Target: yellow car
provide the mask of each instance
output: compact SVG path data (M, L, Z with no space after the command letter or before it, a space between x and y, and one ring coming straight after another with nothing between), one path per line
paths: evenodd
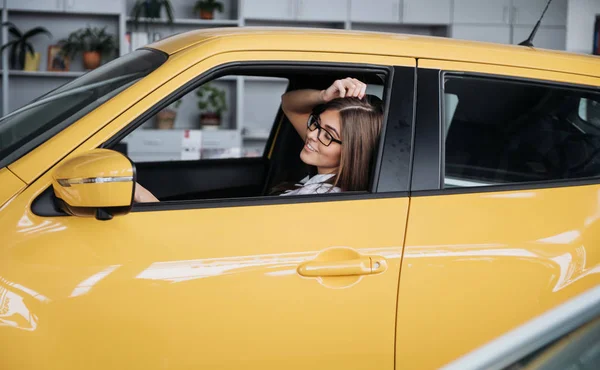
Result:
M447 364L494 338L600 283L600 59L592 56L428 37L329 30L239 28L194 31L170 37L117 59L41 97L0 120L0 369L433 369ZM366 82L369 94L382 99L385 113L381 138L367 191L276 197L268 190L282 181L298 179L304 169L297 155L303 144L281 110L281 92L309 87L322 89L347 76ZM209 82L230 86L226 101L237 108L237 125L226 130L196 130L194 124L161 130L152 128L161 112L179 100L195 108L197 89ZM246 150L255 140L245 128L270 127L264 150L219 153L205 138L240 134ZM162 202L132 204L135 182L151 190ZM163 140L174 140L182 149L174 157L163 151Z

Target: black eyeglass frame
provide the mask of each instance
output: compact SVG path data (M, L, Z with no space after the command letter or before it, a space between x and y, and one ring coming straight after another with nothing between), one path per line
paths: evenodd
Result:
M321 126L320 121L319 115L314 114L310 114L307 121L307 127L309 131L313 131L318 130L317 138L323 145L328 146L333 142L335 142L341 145L342 141L335 139L331 132ZM325 143L321 138L321 132L324 131L329 135L330 139L329 143ZM311 129L314 124L315 127Z

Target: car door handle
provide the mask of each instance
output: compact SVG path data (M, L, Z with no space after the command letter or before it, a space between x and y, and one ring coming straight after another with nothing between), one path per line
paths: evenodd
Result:
M297 271L301 276L310 277L324 277L347 276L352 276L373 274L381 271L382 264L379 258L375 261L371 258L366 256L360 256L362 257L347 260L329 261L311 261L305 262L299 265Z

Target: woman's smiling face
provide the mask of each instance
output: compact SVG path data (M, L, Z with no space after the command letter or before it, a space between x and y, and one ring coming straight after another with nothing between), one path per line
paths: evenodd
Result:
M319 174L336 173L340 163L341 151L341 144L332 141L328 147L318 139L318 134L325 143L329 142L328 135L337 140L342 141L341 134L341 125L339 113L335 110L327 110L320 114L318 121L323 129L316 129L313 131L307 129L307 135L305 139L305 144L300 154L301 159L305 164L316 166Z

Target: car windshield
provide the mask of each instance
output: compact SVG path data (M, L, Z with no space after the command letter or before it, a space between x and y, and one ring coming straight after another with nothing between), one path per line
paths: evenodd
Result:
M0 119L0 168L6 166L30 151L128 87L160 66L168 58L164 53L154 50L143 49L132 52L82 76L36 99L29 104Z

